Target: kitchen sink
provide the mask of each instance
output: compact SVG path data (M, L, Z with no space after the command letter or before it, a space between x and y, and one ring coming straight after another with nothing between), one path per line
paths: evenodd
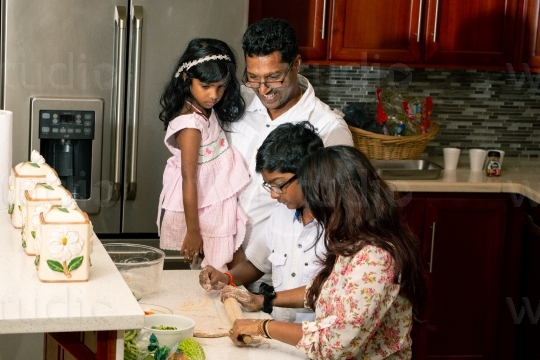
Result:
M433 180L439 178L443 167L437 164L424 160L370 160L380 177L385 180Z

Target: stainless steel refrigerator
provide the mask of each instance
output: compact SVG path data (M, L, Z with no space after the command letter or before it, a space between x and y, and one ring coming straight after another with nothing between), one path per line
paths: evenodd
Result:
M106 238L137 236L155 238L158 201L166 159L170 156L163 143L163 123L158 119L160 94L174 71L173 67L190 39L197 37L210 37L224 40L234 49L238 57L240 74L244 65L240 42L247 25L249 0L2 0L2 68L1 109L13 111L13 164L28 160L32 149L47 151L60 174L66 162L76 163L76 159L91 158L91 164L85 168L70 164L64 173L76 176L78 183L70 189L77 195L79 206L89 214L96 233ZM46 142L52 144L43 150Z

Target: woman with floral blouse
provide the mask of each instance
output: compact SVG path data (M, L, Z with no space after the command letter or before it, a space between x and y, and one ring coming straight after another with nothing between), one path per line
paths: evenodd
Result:
M317 221L324 226L318 241L323 241L327 252L320 272L307 286L274 294L271 287L262 294L253 294L241 289L227 286L222 290L222 298L233 297L249 310L271 310L272 306L285 307L304 307L314 309L316 316L315 321L305 321L301 324L264 320L240 319L235 322L229 333L233 343L245 347L242 335L262 336L275 339L295 346L312 359L410 359L412 342L410 336L413 323L422 323L427 294L418 241L401 219L399 206L391 189L378 175L368 159L358 150L345 146L323 148L304 159L298 170L297 176L306 199L306 203Z

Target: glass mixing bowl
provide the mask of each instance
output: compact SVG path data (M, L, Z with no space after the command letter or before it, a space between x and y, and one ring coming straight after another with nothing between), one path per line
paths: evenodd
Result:
M165 254L162 250L152 247L143 245L126 243L111 243L103 245L135 297L139 300L145 295L151 293L160 285L163 269Z

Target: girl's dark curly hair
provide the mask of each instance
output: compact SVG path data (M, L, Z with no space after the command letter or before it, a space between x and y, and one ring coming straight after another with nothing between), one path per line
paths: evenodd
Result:
M282 62L289 63L299 54L299 50L295 32L291 25L286 21L282 19L264 18L250 25L244 34L242 41L242 46L244 51L244 55L249 57L258 56L266 56L276 51L280 51Z
M160 102L162 109L159 115L160 120L163 121L166 129L170 121L179 115L186 101L193 101L190 91L190 86L194 78L205 83L218 82L223 79L228 79L227 87L222 98L213 108L217 115L221 128L227 123L231 123L241 118L245 109L245 104L240 92L240 85L236 75L236 59L234 53L225 42L216 39L198 38L190 41L186 49L174 68L174 72L161 97ZM183 75L175 77L176 72L182 64L212 55L227 55L232 60L209 60L193 66L183 72L188 76L185 80Z
M405 297L412 303L414 321L424 322L427 299L427 288L421 258L420 243L401 217L401 209L397 202L394 192L379 176L366 156L356 148L345 146L334 146L321 149L307 156L300 165L297 174L308 207L317 221L324 227L323 241L327 252L327 258L321 259L322 269L314 279L307 297L307 306L314 308L322 287L334 267L337 256L351 257L368 244L381 248L390 253L394 261L395 272L394 283L400 283L400 294Z

